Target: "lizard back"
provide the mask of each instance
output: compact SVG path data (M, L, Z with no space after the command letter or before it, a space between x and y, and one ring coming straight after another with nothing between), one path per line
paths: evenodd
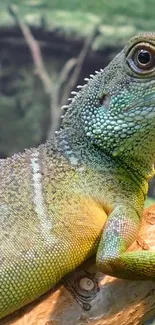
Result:
M106 215L99 205L93 201L90 197L79 195L77 190L78 178L75 168L71 168L65 159L56 154L51 157L50 163L43 146L38 149L32 149L1 162L0 171L1 186L0 189L0 297L0 317L3 317L24 305L30 302L45 292L60 280L64 275L72 270L95 252L106 217ZM73 187L70 185L74 183Z

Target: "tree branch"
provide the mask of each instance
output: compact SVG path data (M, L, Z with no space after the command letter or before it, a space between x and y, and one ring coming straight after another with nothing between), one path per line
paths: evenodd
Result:
M19 8L14 5L9 5L9 11L11 15L12 15L20 29L27 43L32 56L33 61L35 69L35 73L37 74L41 81L43 85L45 93L47 93L49 97L50 107L50 112L51 128L50 128L52 132L51 131L52 135L56 129L58 125L57 120L61 119L60 118L60 112L58 112L58 97L57 90L56 86L54 86L50 77L45 67L40 48L39 44L34 38L28 25L23 22L20 17L18 13L18 9Z
M39 44L34 38L31 32L29 27L21 20L19 14L18 16L18 11L15 5L10 5L9 7L9 11L14 18L17 24L21 30L26 41L30 50L33 60L36 72L37 76L38 75L42 82L44 86L44 89L46 93L51 94L53 85L51 80L47 72L43 61Z
M90 33L90 34L86 40L82 49L77 59L76 60L76 64L72 75L68 83L68 86L62 97L61 101L61 105L67 103L68 98L70 95L70 93L75 86L80 75L84 61L87 56L91 45L98 32L99 24L99 23L95 25Z
M8 317L0 322L1 325L76 325L84 325L88 324L95 325L140 325L153 316L155 312L155 282L151 281L135 281L121 280L107 276L104 277L96 268L94 261L89 261L75 271L66 277L63 285L56 288L44 296L36 302L25 307L10 317ZM130 250L138 250L147 249L155 252L155 206L145 210L143 221L138 238L130 248Z

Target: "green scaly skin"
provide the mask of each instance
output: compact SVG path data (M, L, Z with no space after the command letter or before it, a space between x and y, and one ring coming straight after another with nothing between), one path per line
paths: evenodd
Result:
M101 272L123 278L140 279L155 279L155 254L147 251L131 252L125 252L137 235L142 215L144 202L148 188L148 180L154 175L153 164L155 157L155 34L147 33L131 39L121 53L117 55L107 68L99 72L84 85L71 102L64 117L61 129L53 139L35 149L31 149L0 162L0 177L1 181L0 196L0 319L30 302L45 292L55 284L66 274L77 267L81 263L96 252L96 260Z

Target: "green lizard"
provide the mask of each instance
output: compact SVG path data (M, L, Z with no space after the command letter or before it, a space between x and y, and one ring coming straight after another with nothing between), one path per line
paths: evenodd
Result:
M32 301L45 292L55 284L66 274L96 252L96 262L102 272L122 278L135 279L155 279L155 253L144 251L130 252L126 250L136 237L139 228L142 215L144 202L148 188L148 180L154 175L153 164L155 157L155 34L149 33L132 38L125 47L106 68L92 76L73 98L64 116L61 129L54 138L37 148L31 149L0 162L0 177L1 181L0 196L0 319Z

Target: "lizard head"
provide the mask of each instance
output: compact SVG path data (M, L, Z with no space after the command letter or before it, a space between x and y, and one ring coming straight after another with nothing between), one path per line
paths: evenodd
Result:
M64 124L69 125L70 120L76 133L77 127L87 140L87 141L100 148L105 152L115 157L123 158L125 162L135 161L139 161L144 164L144 160L147 159L152 163L155 158L155 33L148 33L146 34L141 34L131 39L125 47L111 62L105 69L98 72L93 76L89 80L82 88L73 99L64 120Z

